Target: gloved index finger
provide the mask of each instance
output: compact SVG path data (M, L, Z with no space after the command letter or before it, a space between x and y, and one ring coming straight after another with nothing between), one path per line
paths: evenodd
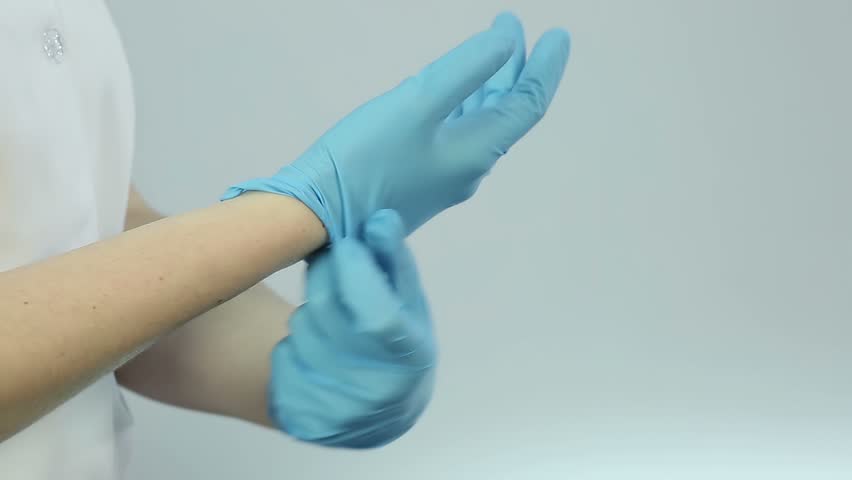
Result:
M443 120L460 104L478 89L502 67L511 57L516 44L511 37L501 30L493 28L475 35L427 67L417 77L433 102L427 106L428 115L435 120Z
M516 42L514 52L508 62L491 78L485 84L483 88L483 106L490 106L497 102L502 94L505 94L512 90L525 66L526 60L526 46L524 30L520 20L513 14L506 12L497 16L492 27L504 31Z

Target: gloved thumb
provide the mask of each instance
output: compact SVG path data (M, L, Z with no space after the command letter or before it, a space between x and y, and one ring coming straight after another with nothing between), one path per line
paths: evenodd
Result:
M399 214L393 210L380 210L372 215L365 224L364 231L365 243L373 253L382 270L386 272L391 286L406 306L410 308L425 308L425 295L421 285L414 255L405 244L405 226Z

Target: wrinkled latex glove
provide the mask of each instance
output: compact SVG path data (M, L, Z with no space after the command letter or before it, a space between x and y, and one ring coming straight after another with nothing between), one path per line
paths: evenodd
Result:
M361 240L349 236L311 258L307 275L307 300L290 319L290 335L277 345L272 356L272 369L268 393L270 416L281 430L303 441L329 446L356 448L378 447L397 439L413 426L429 402L433 388L436 346L428 309L412 254L405 245L402 221L396 212L386 210L375 213L367 222Z
M500 14L490 29L474 36L394 89L358 108L324 135L299 158L272 177L255 179L230 188L221 199L227 200L247 191L262 191L295 197L309 207L324 224L331 242L353 234L371 214L381 209L395 209L403 219L406 233L410 233L438 213L469 198L499 158L543 117L558 87L568 58L570 41L567 32L557 29L545 32L527 59L522 25L512 14Z

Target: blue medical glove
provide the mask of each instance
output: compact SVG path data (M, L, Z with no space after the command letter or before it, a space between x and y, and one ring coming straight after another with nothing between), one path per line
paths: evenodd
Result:
M498 159L543 117L560 82L569 53L569 36L564 30L556 29L543 34L527 60L522 27L517 18L509 14L501 14L490 29L474 36L396 88L358 108L324 135L299 158L272 177L256 179L231 187L221 199L226 200L251 190L270 192L295 197L311 208L323 223L332 242L353 234L371 214L381 209L395 209L403 219L406 233L410 233L439 212L469 198Z
M351 237L345 238L312 258L307 272L307 300L290 319L290 335L274 348L268 395L271 417L281 430L303 441L330 446L354 448L378 447L397 439L413 426L431 398L436 360L436 346L428 309L412 254L403 243L404 233L401 219L394 211L383 210L376 213L367 222L361 240Z

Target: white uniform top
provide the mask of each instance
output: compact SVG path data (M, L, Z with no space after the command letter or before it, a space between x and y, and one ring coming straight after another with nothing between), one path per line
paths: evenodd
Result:
M118 34L103 0L0 0L0 272L65 252L121 232L126 208L133 145L134 111L129 70ZM7 441L0 443L0 480L95 480L120 478L126 456L122 439L131 421L113 375L109 375Z

